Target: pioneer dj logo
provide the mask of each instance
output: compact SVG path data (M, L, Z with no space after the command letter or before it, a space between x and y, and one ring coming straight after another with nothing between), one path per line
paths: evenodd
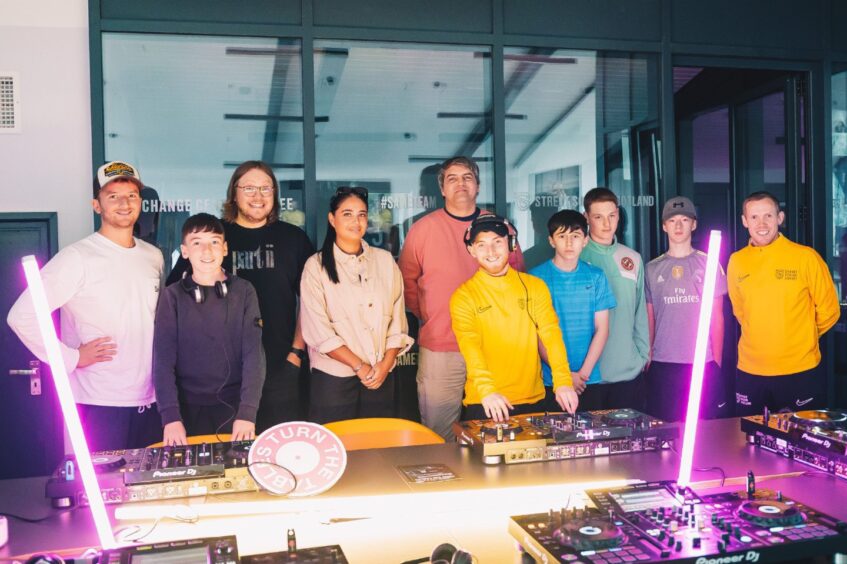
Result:
M196 469L191 468L183 470L177 470L167 471L157 470L153 472L153 477L160 478L180 477L185 476L193 476L197 473Z
M810 435L807 433L802 433L804 434L800 437L805 440L825 447L825 448L829 448L831 445L830 440L824 439Z
M760 558L760 553L756 551L751 550L742 554L714 557L715 558L707 557L701 557L696 560L694 564L728 564L746 562L758 562Z

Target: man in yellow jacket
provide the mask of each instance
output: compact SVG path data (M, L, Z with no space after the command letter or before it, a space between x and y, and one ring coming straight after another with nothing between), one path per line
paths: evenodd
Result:
M819 338L837 322L840 310L833 280L826 264L813 248L792 242L778 231L785 217L775 196L767 192L755 192L745 199L742 208L742 221L750 235L749 245L731 255L727 272L728 290L734 314L741 326L742 333L738 346L738 364L736 388L736 415L747 415L761 412L765 405L771 410L805 410L825 407L826 373L821 361Z
M489 214L478 216L467 229L464 240L469 252L480 265L478 272L455 291L450 300L452 327L467 367L464 404L466 420L489 418L499 421L509 420L510 415L544 411L545 391L541 375L541 362L538 349L539 338L544 345L551 368L556 399L561 408L574 414L579 399L573 388L564 342L549 291L541 279L517 271L509 267L509 255L515 248L515 237L510 234L508 221Z

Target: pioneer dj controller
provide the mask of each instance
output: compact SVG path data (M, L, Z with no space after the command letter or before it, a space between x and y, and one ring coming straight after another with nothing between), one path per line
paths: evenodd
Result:
M609 455L614 454L657 450L669 448L678 435L678 427L631 409L578 412L574 415L563 413L544 413L514 416L506 422L497 423L490 420L471 420L454 424L454 431L460 444L480 451L486 464L508 464Z
M226 536L161 542L143 545L132 545L103 550L96 561L102 564L138 564L161 563L198 564L285 564L289 563L312 564L347 564L348 560L339 545L299 548L291 540L291 530L289 530L289 541L287 550L250 556L240 555L236 536L232 535Z
M816 410L771 414L766 411L763 415L745 417L741 418L741 429L745 432L750 443L830 473L847 480L847 413L829 410Z
M580 509L552 509L546 513L516 516L510 519L509 532L535 561L603 564L608 563L652 561L690 563L774 562L847 552L847 524L771 491L763 490L749 494L745 491L699 496L689 489L678 489L672 482L653 482L606 490L590 490L586 493L596 507Z
M91 454L103 498L106 503L120 503L185 497L212 494L253 491L258 489L247 468L248 451L252 441L193 444L192 445L98 452ZM46 495L56 507L65 507L88 503L74 457L65 459L46 484Z

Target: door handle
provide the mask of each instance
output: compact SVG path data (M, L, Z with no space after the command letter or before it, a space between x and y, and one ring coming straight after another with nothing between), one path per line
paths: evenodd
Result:
M16 376L30 376L30 394L34 396L41 395L41 362L38 360L33 360L29 362L30 369L9 369L9 375Z

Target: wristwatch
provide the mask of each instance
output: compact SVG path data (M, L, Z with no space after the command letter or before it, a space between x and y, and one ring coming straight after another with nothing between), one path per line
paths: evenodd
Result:
M292 347L290 351L289 352L294 354L299 358L301 362L305 359L306 355L306 351L304 349L296 347Z

